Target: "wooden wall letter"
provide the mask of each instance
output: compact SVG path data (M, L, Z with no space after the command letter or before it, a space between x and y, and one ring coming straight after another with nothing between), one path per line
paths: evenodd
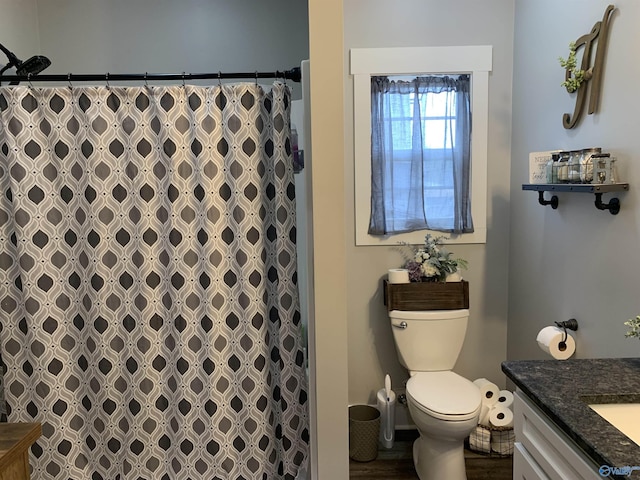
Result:
M563 125L565 129L571 129L577 124L581 116L587 96L587 90L590 90L588 112L588 114L592 114L597 111L599 104L604 65L604 59L607 47L608 33L610 22L610 15L615 9L614 5L609 5L605 11L602 21L597 21L590 33L583 35L575 41L576 50L584 46L582 59L580 68L586 72L584 81L577 90L576 102L573 115L567 113L563 114ZM592 47L597 38L595 60L593 65L591 65ZM571 72L567 69L566 74L566 78L570 78Z

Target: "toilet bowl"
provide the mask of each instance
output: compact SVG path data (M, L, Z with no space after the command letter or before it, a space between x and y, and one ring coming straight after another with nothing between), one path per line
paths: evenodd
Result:
M421 480L466 480L464 457L464 440L477 425L481 406L481 398L479 390L472 382L451 371L417 372L408 380L406 392L410 414L420 434L413 447L413 458L416 471Z
M480 389L469 380L452 371L461 350L466 331L469 310L418 311L390 311L389 315L400 363L408 369L411 376L407 382L406 391L409 412L420 434L413 447L413 457L415 468L420 480L466 480L464 457L464 440L478 424L481 405Z

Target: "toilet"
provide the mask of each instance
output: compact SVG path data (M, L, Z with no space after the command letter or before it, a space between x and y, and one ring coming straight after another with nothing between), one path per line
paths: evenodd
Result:
M466 480L464 457L464 440L477 425L481 406L481 395L479 389L469 380L452 371L464 342L469 313L467 309L454 310L406 311L392 310L389 314L400 363L409 370L410 377L406 385L406 396L410 414L420 434L413 446L413 458L416 471L421 480Z

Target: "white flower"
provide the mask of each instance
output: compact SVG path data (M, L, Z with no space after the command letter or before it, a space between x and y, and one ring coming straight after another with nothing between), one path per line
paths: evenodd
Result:
M423 263L422 266L422 271L425 277L429 277L438 276L440 272L439 272L437 268L432 265L428 263Z

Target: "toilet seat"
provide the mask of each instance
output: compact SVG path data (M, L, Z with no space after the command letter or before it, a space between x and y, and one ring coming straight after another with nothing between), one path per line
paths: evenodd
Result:
M434 418L451 421L459 421L471 419L479 414L481 403L481 395L477 386L467 379L451 371L436 371L432 372L420 372L413 374L406 384L406 394L412 400L415 407Z

